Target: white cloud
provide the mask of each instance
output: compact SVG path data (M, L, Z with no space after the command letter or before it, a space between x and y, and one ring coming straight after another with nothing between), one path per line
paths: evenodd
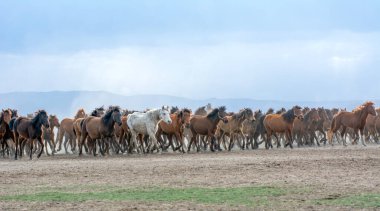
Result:
M347 32L336 32L317 40L310 40L267 42L220 42L210 45L192 45L130 46L111 49L100 49L81 51L68 54L40 54L0 55L0 70L3 76L23 81L22 85L14 87L14 81L10 80L0 84L0 88L3 92L35 90L39 91L58 90L103 90L126 95L143 94L165 94L193 98L217 97L221 98L242 97L264 99L317 99L324 98L332 99L340 93L332 93L326 96L320 96L330 87L319 87L323 90L316 90L312 87L322 80L333 80L338 77L349 78L349 74L355 74L369 65L377 66L375 55L378 55L378 48L373 47L373 43L378 44L380 40L378 34L354 34Z

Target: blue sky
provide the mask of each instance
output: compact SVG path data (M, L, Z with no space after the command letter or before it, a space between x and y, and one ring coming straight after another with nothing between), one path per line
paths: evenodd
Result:
M165 94L198 99L207 98L242 98L288 100L325 100L380 99L380 69L380 1L372 0L355 1L319 0L243 1L209 0L165 1L161 0L111 1L4 1L0 2L0 71L3 78L23 80L23 86L14 86L14 80L2 80L0 87L1 92L20 91L81 90L102 90L126 95L149 94Z

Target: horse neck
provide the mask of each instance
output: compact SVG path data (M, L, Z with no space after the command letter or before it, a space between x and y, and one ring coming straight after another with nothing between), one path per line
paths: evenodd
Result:
M101 121L107 128L112 129L114 126L115 121L114 120L112 117L112 113L113 113L112 111L109 115L111 116L108 118L108 120L104 118L108 115L105 115L102 117L101 118L102 121Z
M365 108L364 108L360 111L359 111L357 116L358 116L360 124L361 122L365 122L367 117L369 113L367 110L366 106Z
M158 109L156 110L152 110L147 112L147 114L150 118L150 119L154 121L155 124L157 124L160 119L159 114L160 114L160 110Z

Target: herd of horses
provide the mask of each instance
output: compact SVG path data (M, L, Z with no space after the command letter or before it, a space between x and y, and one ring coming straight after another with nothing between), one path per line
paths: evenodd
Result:
M144 112L124 110L117 106L95 108L91 113L87 114L84 109L79 109L73 118L66 118L59 122L57 116L47 114L46 110L40 110L27 117L18 116L17 110L9 109L3 109L0 116L0 139L1 147L0 151L4 157L13 157L17 159L25 153L31 160L34 153L39 158L45 150L46 156L62 150L62 144L66 154L70 153L82 155L84 147L86 153L96 156L99 152L103 156L111 154L141 154L165 151L170 147L173 152L212 151L232 150L233 148L248 149L257 149L263 142L266 149L273 148L273 143L278 147L282 146L293 148L294 141L300 147L309 146L332 145L341 143L346 146L349 139L354 145L360 141L364 147L368 143L378 143L380 131L380 118L376 114L380 112L380 108L375 109L373 102L366 102L353 110L339 109L312 108L295 106L287 110L283 108L277 111L270 109L264 113L260 110L253 111L249 108L245 108L236 113L227 111L225 106L212 108L210 104L200 107L193 114L191 109L165 106L155 109L148 109ZM56 136L54 131L58 131Z

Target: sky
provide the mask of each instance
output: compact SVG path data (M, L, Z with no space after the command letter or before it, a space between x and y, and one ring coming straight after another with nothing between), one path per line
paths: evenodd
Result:
M270 1L238 0L184 0L180 1L164 0L112 0L108 1L88 0L64 0L58 1L40 0L0 1L0 92L71 90L106 91L124 95L159 94L197 99L214 98L245 98L265 100L308 100L312 101L380 99L380 0L274 0Z

